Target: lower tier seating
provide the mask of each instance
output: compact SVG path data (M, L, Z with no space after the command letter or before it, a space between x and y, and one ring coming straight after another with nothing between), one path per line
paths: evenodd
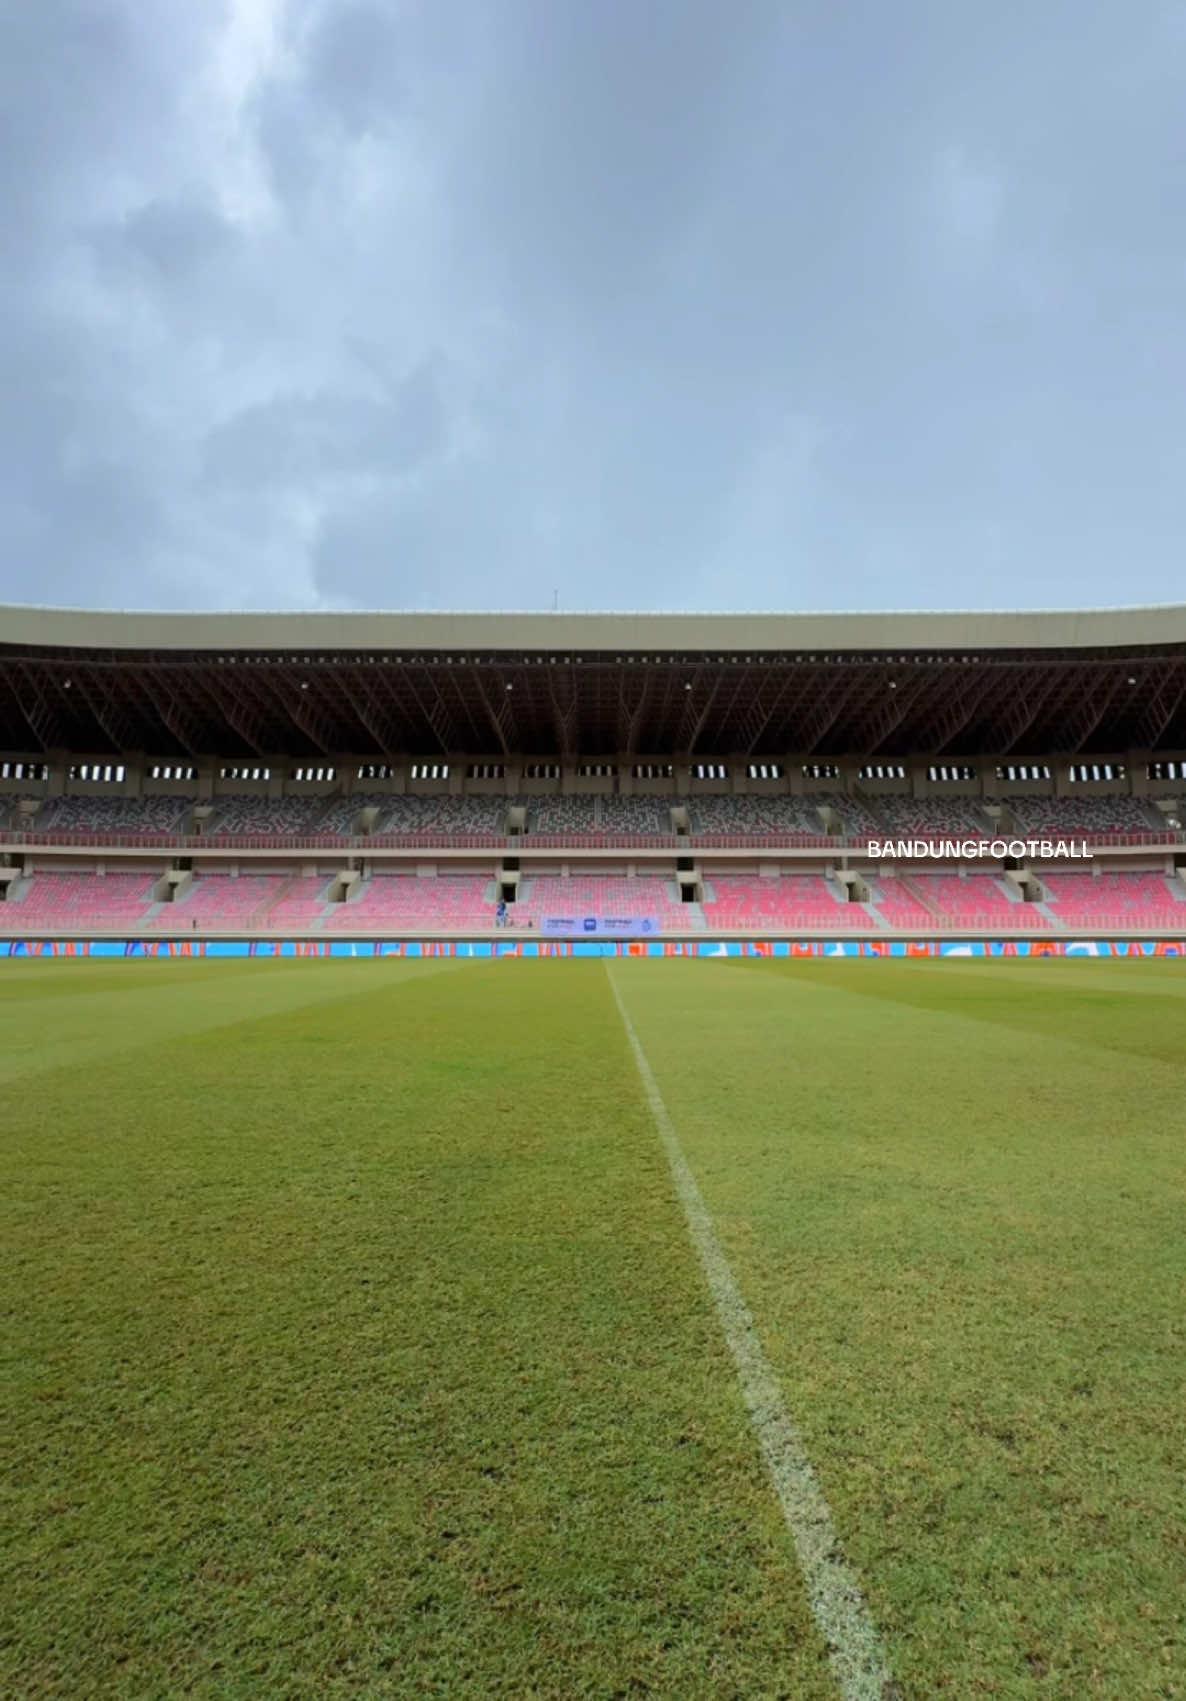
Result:
M179 898L161 908L149 924L156 930L230 931L247 927L270 900L276 897L286 883L285 876L259 876L197 875L189 889Z
M949 872L910 875L909 885L931 913L938 919L972 927L995 924L1012 928L1041 930L1050 927L1049 918L1020 898L1013 899L994 875L961 875Z
M1047 907L1062 925L1096 927L1137 923L1175 928L1186 922L1186 902L1180 901L1172 883L1161 873L1050 874L1042 877Z
M268 931L282 933L287 929L299 932L308 930L318 923L327 907L329 890L334 881L323 875L296 878L266 910L263 919Z
M512 907L512 920L516 925L538 921L546 917L615 916L656 917L672 925L686 925L687 917L683 906L672 895L668 881L657 877L580 876L528 879L524 896Z
M331 907L324 916L320 931L327 933L360 933L406 929L411 932L431 931L438 928L455 931L471 927L487 930L494 923L495 905L485 897L491 883L483 876L441 876L434 878L377 874L365 883L359 897Z
M716 899L703 905L704 916L713 930L752 930L765 926L782 930L800 927L847 929L870 925L870 918L862 905L845 901L822 875L798 875L775 878L719 877L710 882Z
M2 917L12 925L25 926L41 931L76 928L111 930L140 928L151 905L155 876L143 874L113 874L37 872L23 897L4 904Z

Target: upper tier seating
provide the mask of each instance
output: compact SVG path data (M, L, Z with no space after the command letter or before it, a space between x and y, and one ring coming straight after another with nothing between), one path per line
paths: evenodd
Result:
M828 800L814 796L707 795L687 801L692 834L786 837L824 837L828 832L818 812L818 805Z
M192 808L194 800L182 797L150 797L132 798L105 796L73 796L48 800L34 818L31 830L78 833L178 833L187 812Z
M820 793L797 795L711 795L688 800L693 837L703 834L754 837L834 837L837 828L825 826L820 810L828 808L839 821L841 833L850 837L883 836L882 827L862 799L840 794Z
M212 829L212 836L272 837L312 836L318 831L316 824L326 807L326 799L316 797L289 797L275 798L246 794L227 794L215 799L217 812Z
M36 817L21 808L21 804L40 804L40 800L24 795L6 794L0 797L0 827L13 831L23 831Z
M658 877L583 876L543 877L529 880L523 897L511 907L511 919L517 925L527 922L536 922L545 917L614 916L652 916L674 924L687 923L687 910L671 895L668 882Z
M840 818L844 835L852 839L880 838L884 835L877 817L865 801L854 796L843 795L820 798L820 802L830 804Z
M490 929L495 919L495 906L485 898L490 883L485 876L441 876L434 878L418 878L408 875L375 875L365 883L359 898L329 907L319 930L326 933L388 932L392 931L429 932L439 929L457 931L469 928Z
M534 796L527 799L527 832L543 835L592 835L596 829L596 799L588 794Z
M1002 800L1012 815L1018 830L1026 836L1041 837L1075 834L1116 833L1152 833L1163 823L1160 814L1155 815L1139 800L1128 796L1100 797L1082 797L1057 798L1013 797Z
M862 905L845 902L822 875L798 875L775 878L753 877L714 877L710 883L716 899L702 906L709 926L717 930L768 928L776 929L869 927L869 917Z
M505 830L509 802L505 797L405 795L386 799L383 813L374 828L377 835L498 835Z
M671 801L666 797L606 795L598 800L598 826L603 833L645 836L668 836L672 834L671 813Z
M357 835L359 818L365 809L378 811L377 821L392 802L390 794L359 794L333 800L316 824L316 835L349 838Z
M979 816L971 799L919 798L882 795L872 800L872 807L890 831L885 836L898 838L975 837L989 836L987 818Z
M157 876L144 874L42 873L36 872L24 897L4 904L5 919L33 930L62 930L135 929L141 925L152 902L152 890Z

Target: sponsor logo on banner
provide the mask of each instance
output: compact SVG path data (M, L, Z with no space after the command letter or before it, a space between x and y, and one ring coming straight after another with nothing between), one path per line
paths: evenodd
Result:
M653 917L636 917L595 916L568 917L546 916L540 921L540 932L543 936L620 938L656 936L661 931L658 919Z

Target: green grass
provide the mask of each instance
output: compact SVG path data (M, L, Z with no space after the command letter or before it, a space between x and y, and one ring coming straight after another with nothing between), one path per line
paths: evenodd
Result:
M804 1701L837 1693L631 1059L605 968L596 963L9 962L0 973L0 1681L4 1697L786 1697ZM1176 963L621 962L612 970L862 1583L903 1697L1186 1698L1186 1212L1186 968Z

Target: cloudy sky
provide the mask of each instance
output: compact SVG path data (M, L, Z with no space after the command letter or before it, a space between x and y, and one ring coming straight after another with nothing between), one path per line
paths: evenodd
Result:
M1186 515L1186 6L1166 0L834 0L0 0L0 600L159 608L551 608L668 609L1053 606L1179 600Z

